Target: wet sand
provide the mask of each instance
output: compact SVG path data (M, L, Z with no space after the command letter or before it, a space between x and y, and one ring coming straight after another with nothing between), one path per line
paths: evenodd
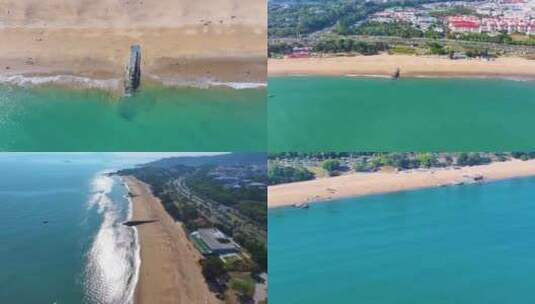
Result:
M132 177L123 177L133 195L133 215L131 221L153 221L136 226L138 231L140 247L141 262L138 281L135 292L135 304L165 303L172 304L186 304L197 303L204 304L219 303L214 294L210 292L202 274L199 262L201 256L189 241L183 228L180 223L176 223L167 213L157 198L152 195L148 185Z
M332 57L287 59L268 59L268 76L290 76L294 75L315 76L370 76L391 77L398 67L401 72L401 77L460 77L475 78L479 77L486 78L512 78L535 79L535 60L510 57L501 57L490 61L474 59L470 60L452 60L443 57L433 56L390 55L382 54L381 55L344 57Z
M396 172L392 173L381 172L367 173L357 173L334 177L321 178L308 181L277 185L268 187L268 207L282 207L302 203L310 203L333 200L343 198L427 188L453 185L482 174L484 181L492 181L520 177L535 176L535 160L521 161L517 159L503 162L497 162L486 165L475 166L471 167L435 169L426 169Z

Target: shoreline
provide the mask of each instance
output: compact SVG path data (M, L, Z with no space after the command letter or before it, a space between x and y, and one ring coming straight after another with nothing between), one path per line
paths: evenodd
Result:
M400 80L407 79L439 79L443 80L454 79L479 80L503 80L525 82L535 82L535 76L531 77L518 76L512 75L508 76L504 76L466 75L449 75L445 76L437 75L405 75L405 77L400 77L399 81ZM309 75L301 74L270 75L269 78L284 78L291 77L296 78L303 77L301 78L314 77L339 78L383 79L388 80L392 79L391 75L363 74L356 74L351 74L330 75L308 74Z
M63 26L29 27L26 23L16 27L0 28L0 40L5 42L5 47L0 49L0 80L13 84L22 83L28 85L35 83L59 84L64 86L86 88L96 87L108 90L118 90L122 88L126 65L130 56L131 45L139 45L141 49L141 80L161 83L169 86L188 87L226 86L236 88L266 83L266 31L260 27L235 21L229 23L223 21L207 24L172 24L158 27L136 26L101 28L93 26L72 27L67 23Z
M443 57L432 56L395 55L382 54L378 55L343 57L317 57L290 59L268 59L268 77L315 76L356 77L390 78L398 67L400 68L401 78L471 78L525 80L535 80L535 60L530 60L517 57L501 57L491 61L486 61L475 59L451 60Z
M53 75L19 74L5 75L0 74L0 85L17 87L22 88L34 88L50 86L51 87L79 90L92 89L101 90L107 92L122 92L123 88L123 79L102 79L63 74ZM187 88L202 89L225 88L236 90L255 89L263 89L267 87L267 82L252 82L218 81L210 79L187 80L167 79L158 79L158 77L151 76L149 79L142 79L142 83L145 83L147 87L152 87L157 86L171 88ZM142 84L140 89L144 89Z
M356 173L333 177L320 178L308 181L268 186L268 208L290 207L295 204L327 202L339 199L414 190L439 187L452 186L463 183L468 179L479 175L483 176L482 183L507 179L535 176L535 160L510 160L502 162L496 162L489 164L469 167L453 168L419 169L394 173L375 172L371 173Z
M128 298L131 304L136 304L134 302L137 284L138 284L141 265L141 248L139 238L139 232L136 226L132 226L134 232L135 244L135 258L136 264L135 275L132 282L133 288L130 290ZM131 197L127 195L127 199L129 204L129 209L127 219L129 221L131 221L133 217L134 203ZM132 192L127 182L121 177L119 177L119 181L121 181L128 193ZM112 172L106 172L109 174Z
M135 304L166 303L205 303L216 304L221 302L210 292L202 274L199 262L201 257L189 240L181 224L174 221L167 213L157 198L152 195L149 186L131 176L122 176L123 180L132 195L132 221L142 221L150 220L155 222L146 223L134 227L138 232L139 248L141 260L138 273L138 280L134 293L134 300Z

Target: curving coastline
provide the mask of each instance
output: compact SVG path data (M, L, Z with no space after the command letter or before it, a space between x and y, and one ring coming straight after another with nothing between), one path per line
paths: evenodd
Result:
M88 201L88 209L95 209L102 218L102 222L94 238L91 248L87 254L87 262L84 273L84 280L85 296L90 303L117 303L134 304L134 292L139 272L139 246L137 231L120 225L122 221L131 217L132 209L131 203L115 197L112 192L117 185L116 179L108 175L110 171L104 171L96 174L91 183L91 195Z
M343 198L412 190L435 187L450 186L462 183L477 176L483 176L482 182L521 177L535 176L535 160L522 161L518 159L470 167L416 170L393 173L378 172L370 173L357 173L333 177L321 178L308 181L277 185L268 187L268 208L291 206L295 204L323 202Z
M138 231L141 261L138 280L135 290L134 303L139 304L149 303L175 304L200 303L215 304L221 302L209 290L202 274L199 262L200 255L189 241L180 223L176 223L167 213L157 198L152 195L149 186L131 176L122 177L132 195L133 211L130 221L144 221L148 220L156 221L139 225L134 228Z

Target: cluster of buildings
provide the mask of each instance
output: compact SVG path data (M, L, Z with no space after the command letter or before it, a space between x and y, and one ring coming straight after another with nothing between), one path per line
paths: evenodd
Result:
M427 30L433 25L438 23L439 21L437 18L430 16L428 10L422 7L418 8L392 8L376 13L370 17L370 21L390 23L388 22L404 22L409 23L423 30ZM435 30L442 30L440 27Z
M264 190L267 188L267 183L258 181L259 178L265 177L266 171L266 166L254 165L250 165L246 166L242 165L231 165L227 166L219 166L211 170L207 175L222 184L225 188L230 189L255 188L255 189Z
M452 16L447 19L447 24L449 29L453 32L485 33L507 32L509 34L516 33L520 33L528 35L535 35L535 19L527 18L526 19L518 18L481 17L471 16Z
M535 0L485 0L476 2L456 1L442 2L423 5L415 8L390 8L375 14L370 17L370 21L387 22L407 22L423 30L427 30L434 25L438 25L433 28L435 31L442 32L444 26L452 32L469 33L488 33L492 34L500 32L515 33L520 33L528 35L535 35ZM463 15L440 17L440 12L444 12L461 7L472 13L468 15Z
M535 0L486 0L482 1L474 2L470 3L469 1L466 5L472 8L478 15L485 16L493 17L510 18L520 18L522 19L535 17Z

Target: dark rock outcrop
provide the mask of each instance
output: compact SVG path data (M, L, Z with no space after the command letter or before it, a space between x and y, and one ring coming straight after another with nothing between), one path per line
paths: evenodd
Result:
M145 224L156 222L158 221L156 220L140 220L138 221L128 221L123 223L123 225L130 227Z
M131 48L130 58L128 64L126 68L125 82L124 87L125 91L125 95L129 96L133 94L139 88L141 81L141 67L140 69L141 61L141 47L138 45L132 45Z

